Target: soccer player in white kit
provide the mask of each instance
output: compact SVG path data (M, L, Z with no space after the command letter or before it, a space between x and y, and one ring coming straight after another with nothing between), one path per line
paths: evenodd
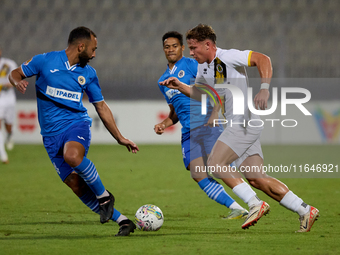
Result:
M14 149L13 148L12 133L12 129L15 117L15 111L16 97L14 87L9 83L8 77L11 71L17 68L17 64L13 60L6 58L2 58L2 50L0 46L0 158L1 162L5 164L9 163L7 154L5 148L5 140L4 135L2 131L2 122L4 122L7 135L6 138L6 145L8 150Z
M224 118L228 121L228 125L215 144L208 160L208 166L215 167L229 165L234 160L238 168L256 167L261 170L263 163L263 156L260 141L262 127L253 127L247 123L258 120L260 117L250 112L246 100L244 104L244 115L233 115L233 98L230 90L225 88L230 85L236 86L247 99L247 76L245 66L257 66L262 82L260 92L254 97L255 108L263 110L267 107L267 103L269 96L269 85L272 75L272 67L270 58L260 53L251 51L225 50L216 47L216 35L213 29L207 25L200 24L187 32L186 37L191 56L199 62L196 84L205 83L218 89L224 100L222 111ZM299 214L300 218L300 229L296 232L308 232L319 215L319 211L315 207L308 205L300 198L288 189L286 185L278 180L267 175L261 171L254 173L243 173L249 183L254 187L261 190L274 199L279 201L281 205ZM249 185L242 179L242 175L238 172L220 172L218 177L229 178L227 184L239 198L249 205L249 214L242 226L243 230L255 224L261 217L269 212L270 206L265 202L259 199ZM199 99L202 93L198 85L190 87L172 77L160 84L178 90L188 96ZM219 87L219 83L224 83L224 88Z

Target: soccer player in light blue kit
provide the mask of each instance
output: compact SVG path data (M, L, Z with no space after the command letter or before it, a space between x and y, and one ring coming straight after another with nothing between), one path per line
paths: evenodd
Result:
M91 137L90 125L92 121L82 103L83 93L86 92L90 101L94 106L105 127L120 145L125 145L130 152L135 153L139 150L136 144L122 136L116 125L114 118L110 109L103 98L95 69L88 65L89 60L94 58L97 47L97 39L95 33L86 27L78 27L70 32L67 50L57 51L37 55L23 64L18 68L12 71L9 78L12 85L24 94L28 85L26 77L36 76L36 90L39 122L44 145L52 163L63 182L70 187L83 203L93 211L99 214L101 223L107 222L111 219L119 224L120 228L116 236L128 236L136 227L134 223L114 208L114 196L106 190L99 176L95 166L86 156L89 148Z
M190 170L191 176L198 184L201 189L213 200L233 210L225 219L232 219L245 218L248 212L226 193L222 185L212 178L205 172L197 170L196 166L201 167L205 165L204 160L210 153L215 142L223 131L220 127L212 127L213 119L217 118L217 110L209 106L208 108L207 117L203 118L201 114L201 102L191 99L175 89L170 89L165 86L158 85L170 108L169 116L160 123L156 124L154 129L157 134L163 134L166 128L175 124L180 121L182 128L182 149L183 159L186 169ZM184 47L182 34L175 31L171 31L163 35L162 39L164 52L168 62L168 68L157 82L159 83L171 77L176 77L182 82L190 85L190 80L194 80L197 73L197 61L183 56Z

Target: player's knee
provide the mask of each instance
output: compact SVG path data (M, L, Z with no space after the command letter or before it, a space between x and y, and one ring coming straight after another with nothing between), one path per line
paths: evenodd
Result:
M214 166L218 164L218 163L215 157L211 154L208 158L207 161L207 165L210 166Z
M82 160L83 160L83 156L81 155L76 151L68 151L64 153L64 158L65 162L71 166L72 167L76 167L81 164Z
M207 160L207 165L209 166L213 166L215 167L228 165L233 162L228 158L230 157L221 157L217 155L211 154L210 154Z

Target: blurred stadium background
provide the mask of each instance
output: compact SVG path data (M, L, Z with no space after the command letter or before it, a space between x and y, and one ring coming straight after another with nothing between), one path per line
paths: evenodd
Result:
M340 70L339 66L340 12L340 0L0 0L0 44L3 49L3 57L8 57L20 64L37 54L66 48L69 31L78 26L88 26L98 35L97 57L90 64L96 68L104 95L112 110L122 133L140 146L141 151L131 158L124 148L102 145L92 146L89 152L109 190L115 190L119 208L131 218L140 204L153 203L161 207L166 217L166 223L162 230L153 234L137 233L125 240L112 238L112 225L98 226L96 217L85 208L74 202L74 196L57 181L55 172L43 149L37 121L34 82L30 79L30 87L25 96L18 93L17 116L14 138L16 143L39 143L40 145L19 145L9 153L10 165L1 165L0 230L0 254L116 254L121 253L176 254L224 254L227 248L235 254L245 254L251 250L253 254L339 254L339 206L333 198L339 196L338 179L340 173L316 175L316 180L307 175L285 175L285 183L308 202L319 208L322 216L308 235L292 235L298 223L297 217L272 201L268 201L273 209L269 217L249 232L242 231L237 222L220 223L220 216L227 213L203 195L190 179L182 164L180 145L180 124L174 126L161 136L154 135L153 126L167 116L169 109L156 84L166 67L161 38L166 31L175 30L184 33L199 23L208 23L216 30L218 47L225 48L250 49L261 52L271 57L274 70L273 86L290 85L307 88L312 94L310 109L313 116L303 116L297 108L289 109L290 116L275 116L274 119L298 119L298 128L281 128L265 128L261 138L264 145L265 163L273 166L331 164L339 166L340 118ZM92 143L115 143L98 119L92 105L86 104L93 119ZM256 68L247 68L249 77L259 78ZM144 145L140 143L174 143L174 146Z
M63 0L1 0L0 19L0 43L4 49L4 56L11 58L20 64L35 54L66 48L68 34L74 27L82 25L90 27L98 36L98 46L97 57L91 64L97 70L106 99L163 99L156 87L158 79L165 69L166 60L162 51L161 35L170 30L177 30L184 33L190 28L200 23L210 24L217 33L217 45L223 48L252 49L266 54L271 57L274 69L274 77L318 77L329 78L340 77L339 60L340 11L340 1L336 0L242 0L236 1L216 0ZM250 76L257 76L256 70L251 70Z
M73 28L83 25L92 29L98 35L98 48L96 58L90 64L97 70L105 100L159 100L165 104L165 114L168 108L157 86L157 81L166 68L166 61L162 48L161 36L169 30L176 30L184 34L189 29L200 23L210 24L217 32L217 45L222 48L250 49L261 52L271 57L274 70L274 78L310 78L327 79L327 83L313 82L304 87L311 91L313 100L337 100L340 94L340 88L338 80L340 76L339 61L340 13L340 1L336 0L240 0L236 1L226 0L174 0L170 1L160 0L0 0L0 43L3 49L3 56L14 59L19 65L36 54L56 50L66 49L68 34ZM29 89L26 95L17 94L19 101L36 98L34 89ZM248 69L249 77L258 77L257 68ZM189 55L186 49L185 56Z

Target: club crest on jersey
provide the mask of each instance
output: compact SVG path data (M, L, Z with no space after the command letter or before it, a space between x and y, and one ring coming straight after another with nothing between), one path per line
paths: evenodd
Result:
M178 74L179 79L180 78L183 78L185 74L185 71L184 70L180 70Z
M31 59L27 60L24 64L24 65L28 65L32 60L33 56Z
M217 64L216 69L219 73L222 73L223 71L223 67L219 64Z
M86 79L82 76L79 76L78 79L78 81L80 85L84 85L86 83Z

